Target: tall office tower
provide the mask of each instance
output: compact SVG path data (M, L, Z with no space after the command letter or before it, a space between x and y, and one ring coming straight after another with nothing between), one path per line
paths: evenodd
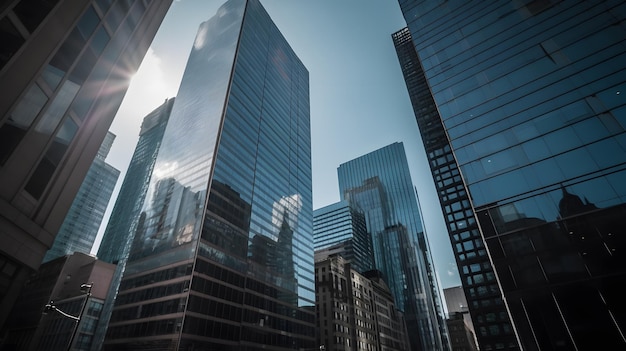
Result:
M419 61L413 62L414 67L420 66L440 115L438 133L443 133L442 152L452 153L450 172L459 169L478 222L470 232L455 232L459 224L472 225L469 220L449 221L451 235L471 312L480 309L474 321L481 349L502 347L516 349L511 331L505 329L508 312L521 349L592 349L600 339L607 349L620 349L625 347L626 311L620 288L625 277L623 218L626 214L626 131L626 47L622 44L625 34L626 5L620 1L587 2L553 1L511 2L488 1L479 3L449 2L441 6L434 2L418 1L400 1ZM491 301L496 301L498 282L507 308L497 313L483 313ZM442 200L443 209L464 207L463 202ZM476 259L478 245L486 247L488 254ZM419 101L413 100L418 121L422 118ZM437 183L447 175L433 171ZM423 136L432 133L419 122ZM502 342L494 342L502 334ZM497 282L490 274L496 272Z
M338 169L339 187L342 198L365 214L367 228L372 238L376 268L381 271L394 296L397 306L405 314L412 350L445 350L449 348L441 303L438 294L436 279L419 212L418 204L412 183L403 143L394 143L380 149L340 165Z
M140 129L139 138L121 187L114 207L112 211L98 251L98 259L115 264L128 254L129 248L136 223L142 208L155 161L171 111L175 98L167 99L167 100L144 118Z
M405 321L401 312L396 309L393 297L388 287L376 272L372 270L361 274L352 268L350 263L339 254L315 259L316 303L319 349L338 351L350 350L359 351L373 350L390 351L406 351L410 349Z
M43 262L47 262L53 259L77 252L88 254L90 253L119 175L120 171L105 162L107 156L115 138L114 134L109 132L101 146L65 218L56 236L52 246L44 257Z
M473 320L480 333L478 338L481 349L515 348L518 343L492 267L470 201L469 192L463 180L436 105L432 97L413 43L410 31L406 28L393 34L392 36L413 107L433 177L457 263Z
M102 310L102 305L109 287L115 266L98 260L93 256L82 253L76 253L63 256L42 264L39 271L31 276L26 283L10 314L10 323L6 323L5 328L2 332L4 341L0 343L1 350L44 350L48 351L81 350L99 350L100 345L94 343L93 335ZM45 310L45 306L51 303L57 310ZM61 312L74 317L80 317L80 321L64 316ZM90 284L89 288L83 284Z
M348 202L344 200L313 211L314 218L313 225L315 256L326 256L339 254L351 264L351 267L360 273L371 270L375 268L371 237L367 230L365 218L363 213L350 206Z
M230 0L220 7L216 15L200 25L163 138L105 340L104 350L138 349L147 350L185 350L198 349L245 350L265 348L275 350L314 349L315 341L311 158L308 73L258 0Z
M128 86L130 77L138 67L172 1L119 0L115 1L92 0L88 1L63 0L45 1L9 0L0 5L0 128L0 246L0 327L3 323L26 278L37 270L46 252L50 248L80 186L106 134Z
M94 337L98 345L103 343L121 279L130 250L139 216L144 203L150 178L167 123L169 119L175 98L165 100L163 104L144 117L141 127L137 144L129 165L108 223L98 250L98 259L111 263L116 264L115 272L108 292Z

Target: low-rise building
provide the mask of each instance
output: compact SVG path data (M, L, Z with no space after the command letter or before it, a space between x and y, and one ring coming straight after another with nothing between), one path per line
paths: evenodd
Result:
M39 270L28 279L10 314L3 333L5 341L2 349L13 350L93 350L99 349L99 346L92 345L93 336L97 326L104 301L115 269L115 265L98 260L93 256L81 253L73 253L42 264ZM75 317L81 317L77 324Z
M316 257L315 267L316 285L316 309L319 332L318 341L320 348L329 351L352 350L363 350L398 351L410 349L406 329L406 325L403 314L396 307L392 294L382 278L380 271L370 271L360 274L340 255L325 256L318 253Z

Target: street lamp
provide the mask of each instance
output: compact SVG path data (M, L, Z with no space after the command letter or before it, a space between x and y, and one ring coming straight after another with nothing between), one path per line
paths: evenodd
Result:
M58 313L67 318L74 320L76 323L73 329L67 350L70 351L81 320L88 301L91 294L91 290L93 286L93 282L89 283L81 284L80 290L85 293L85 298L82 305L78 316L74 316L67 313L57 308L52 300L44 306L43 314L47 314L48 312L53 311Z

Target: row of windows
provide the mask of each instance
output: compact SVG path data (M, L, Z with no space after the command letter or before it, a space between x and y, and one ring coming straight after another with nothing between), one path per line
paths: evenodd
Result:
M273 347L278 347L288 349L316 349L314 338L314 328L309 328L306 330L306 334L294 335L288 335L268 332L264 329L260 329L247 327L242 331L241 340L262 345L267 345Z
M230 301L240 303L243 297L243 292L220 283L202 278L198 276L193 276L192 290L211 296L221 299Z
M133 319L145 318L175 313L184 311L185 303L184 297L179 299L175 299L136 306L114 310L111 316L110 322L126 321Z
M479 181L495 174L514 169L533 163L538 163L534 167L548 167L543 165L550 160L554 160L563 172L568 171L567 166L562 159L571 153L580 152L574 150L585 144L589 153L596 156L591 164L604 169L622 161L620 154L626 152L626 140L619 134L610 139L611 133L601 121L602 116L599 118L591 118L570 126L550 133L542 137L531 140L511 148L506 148L499 152L462 166L466 177L470 183ZM540 185L550 184L550 180L556 177L561 179L570 174L558 172L552 175L548 180L542 181ZM615 125L613 118L605 118L607 125ZM606 154L605 150L617 151ZM622 132L625 128L619 128Z
M245 278L239 274L223 268L208 261L202 260L201 259L196 261L196 265L194 270L199 273L205 274L210 277L214 278L219 281L227 283L236 286L241 287L245 286L244 285Z
M183 330L184 334L199 335L211 338L226 340L236 341L240 339L240 326L229 324L222 322L209 319L199 318L187 315L185 319L185 324Z
M488 68L494 69L505 55L509 66L518 67L512 61L526 53L535 43L529 38L550 38L562 48L560 52L569 53L574 47L567 47L571 42L580 43L588 40L599 46L604 45L607 40L595 40L591 37L581 38L579 33L596 33L604 26L612 20L607 16L608 11L597 16L597 8L593 9L595 13L587 12L580 6L569 8L560 14L560 18L576 17L576 21L562 21L555 24L548 20L526 27L521 31L515 28L512 23L506 22L507 26L506 31L492 33L497 34L502 42L499 46L486 49L482 52L476 54L481 46L491 45L493 41L485 40L483 31L477 31L479 42L472 46L476 47L473 53L478 58L474 60L466 60L464 55L459 55L446 62L458 71L465 71L459 74L455 78L472 76L481 71L491 72ZM472 41L472 35L463 35L464 42ZM459 45L446 47L446 50L459 50ZM503 40L502 35L511 35L510 40ZM544 25L551 26L546 30L539 29ZM603 33L608 37L616 38L613 34ZM590 50L582 50L582 54L596 51ZM459 82L451 81L447 85L460 84ZM572 26L576 26L576 30L569 30ZM578 57L573 57L570 61L575 61ZM540 49L539 54L544 54ZM522 64L530 59L525 59ZM440 87L434 91L440 91ZM521 18L513 16L519 20ZM554 49L550 48L552 53Z
M116 339L134 337L138 337L162 335L172 334L180 331L182 320L181 318L176 318L174 319L152 320L150 321L125 325L109 327L107 331L107 339ZM185 318L194 318L189 316L188 316Z
M549 159L539 164L546 167L542 175L551 179L550 183L554 184L550 192L536 196L534 200L517 201L515 205L520 213L524 213L528 216L551 221L557 217L556 207L562 196L561 191L555 189L559 185L554 183L558 180L553 172L559 172L562 167L570 172L564 173L573 176L579 176L582 180L590 176L580 177L580 176L594 171L598 173L589 175L596 177L577 184L576 186L579 190L578 194L588 197L593 203L606 206L620 203L626 192L626 188L620 180L624 172L610 173L611 169L601 172L597 172L596 162L589 160L587 148L582 148L566 154L557 160ZM474 185L476 192L476 197L485 203L486 197L493 198L495 190L501 192L500 198L520 194L536 187L537 175L529 172L534 168L527 167L518 171L508 173ZM504 181L509 185L509 189L503 189L502 185L497 185L495 180ZM603 155L617 155L613 149L605 149ZM536 210L529 207L530 201L539 206ZM487 189L488 186L494 186L496 189ZM626 134L624 134L624 141L626 144ZM520 183L510 183L516 181Z
M123 280L120 284L120 291L128 290L133 288L173 279L191 275L192 269L191 265L187 264L143 275L133 278Z
M189 305L188 310L192 312L197 312L204 315L237 322L241 321L242 315L242 309L238 300L228 299L228 301L232 301L239 304L236 306L195 295L191 295L189 298ZM214 297L221 298L218 296L211 296Z
M189 281L175 283L161 286L157 286L129 293L122 293L116 297L116 305L121 305L135 303L163 297L182 293L188 290L189 285Z
M3 44L0 49L0 69L2 69L25 42L27 37L23 36L28 33L22 33L17 26L23 26L28 32L33 33L45 18L56 5L59 0L21 0L13 7L12 12L19 19L19 23L14 23L8 15L0 19L0 40Z

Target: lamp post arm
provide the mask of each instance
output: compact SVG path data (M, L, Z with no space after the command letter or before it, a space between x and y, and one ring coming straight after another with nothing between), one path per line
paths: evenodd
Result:
M80 319L80 317L74 316L64 312L61 310L55 307L54 310L60 314L68 318L72 319L76 321L79 321Z

